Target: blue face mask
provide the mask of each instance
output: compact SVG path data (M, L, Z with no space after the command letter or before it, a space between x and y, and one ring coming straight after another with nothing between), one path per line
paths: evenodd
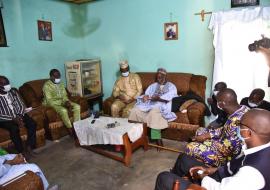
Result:
M237 137L244 143L245 143L245 139L241 136L240 129L240 127L238 127L237 132Z

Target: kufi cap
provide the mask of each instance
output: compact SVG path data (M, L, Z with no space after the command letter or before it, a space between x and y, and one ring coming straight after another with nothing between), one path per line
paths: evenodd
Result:
M162 68L158 68L157 72L162 74L166 75L167 73L166 69Z
M129 65L128 66L128 61L126 60L122 61L120 61L119 64L121 69L126 69Z

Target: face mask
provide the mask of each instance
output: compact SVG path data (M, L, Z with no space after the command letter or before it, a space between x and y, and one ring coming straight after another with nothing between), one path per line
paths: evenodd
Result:
M257 104L253 103L248 100L248 105L253 108L259 106Z
M218 109L223 110L224 112L223 108L220 107L218 101L217 104Z
M241 136L240 129L241 128L238 128L237 133L237 137L244 143L245 143L245 139Z
M247 146L245 142L244 143L242 146L242 150L247 150Z
M9 92L11 89L11 85L9 84L4 86L2 87L4 87L4 91L7 92Z
M219 91L214 90L213 93L214 96L218 96L217 95Z
M55 84L59 84L61 81L61 79L59 78L54 80L55 82Z
M129 76L129 71L125 72L122 72L122 76L125 77Z

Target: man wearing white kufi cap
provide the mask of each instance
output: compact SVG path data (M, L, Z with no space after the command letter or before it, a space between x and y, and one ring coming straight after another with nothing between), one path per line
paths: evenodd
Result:
M129 67L128 62L129 61L125 60L119 63L121 75L117 80L114 85L113 92L112 94L115 99L111 107L111 113L112 117L120 117L120 116L124 117L128 117L130 111L133 107L135 105L135 101L137 97L141 95L142 91L142 84L139 75L132 73L129 72ZM122 111L122 115L120 115L121 110Z
M152 84L146 89L145 94L139 97L135 106L131 111L129 116L129 120L132 120L147 123L147 126L151 128L151 139L157 140L157 144L163 146L161 138L161 129L168 128L168 121L172 121L176 119L175 113L171 112L171 99L177 96L177 90L176 86L172 83L167 81L167 71L163 68L159 68L157 71L156 82Z

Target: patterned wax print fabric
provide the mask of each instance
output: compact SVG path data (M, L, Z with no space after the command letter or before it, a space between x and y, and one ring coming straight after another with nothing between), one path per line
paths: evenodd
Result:
M217 129L207 129L210 134L211 138L201 143L199 142L194 142L188 143L185 150L186 154L190 155L197 159L202 160L206 165L217 167L223 165L233 157L237 156L240 153L243 142L238 136L239 128L238 124L241 118L249 109L245 106L241 106L239 109L229 116L227 121L224 126Z

